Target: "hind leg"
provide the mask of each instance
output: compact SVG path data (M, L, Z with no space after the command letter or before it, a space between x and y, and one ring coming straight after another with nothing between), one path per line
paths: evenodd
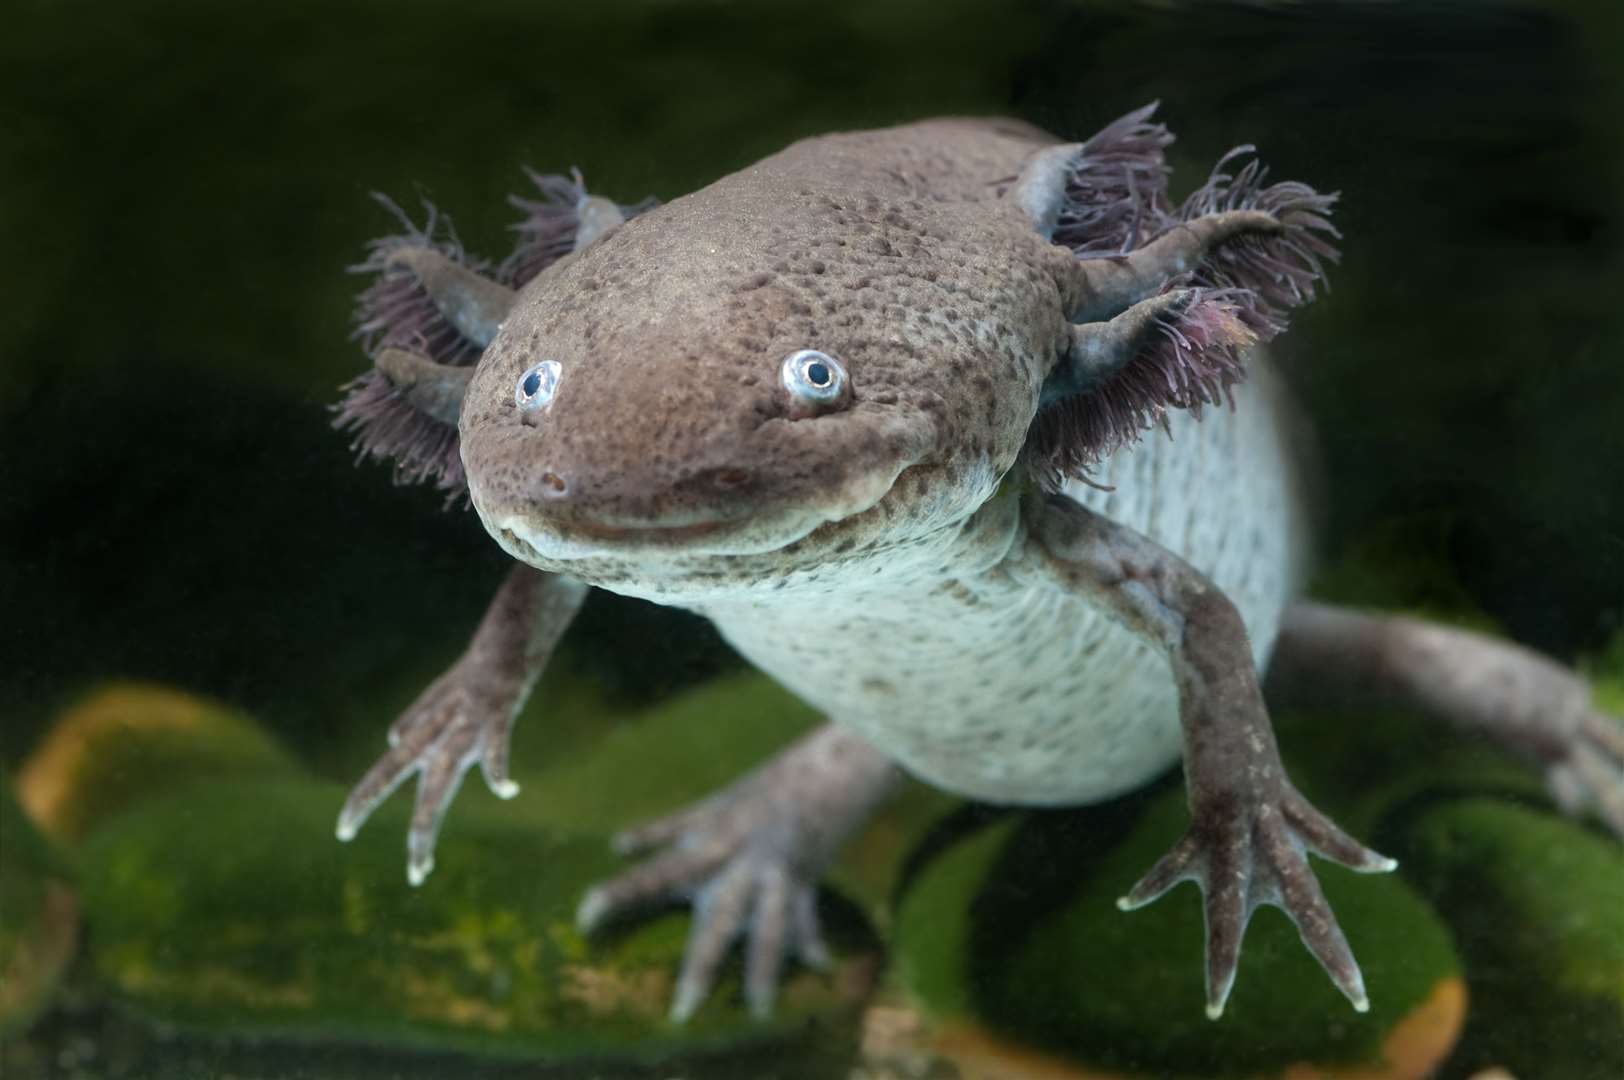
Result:
M658 852L634 868L589 890L576 913L579 926L588 932L610 919L667 899L691 901L695 913L670 1015L679 1022L688 1019L706 998L734 941L746 939L745 988L749 1006L758 1017L769 1014L786 954L793 953L810 966L820 967L829 962L816 917L816 881L845 840L895 787L900 774L883 755L855 734L830 724L819 728L726 789L697 804L617 836L614 845L624 854Z
M1411 708L1465 730L1482 732L1537 763L1559 803L1572 813L1591 806L1610 829L1624 840L1624 724L1594 706L1589 686L1571 670L1526 648L1479 634L1406 617L1372 614L1306 602L1286 612L1266 680L1270 700L1284 704L1356 707L1369 705Z

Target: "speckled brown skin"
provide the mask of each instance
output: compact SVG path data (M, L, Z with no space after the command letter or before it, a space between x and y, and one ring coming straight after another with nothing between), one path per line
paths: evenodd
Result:
M651 598L689 589L692 576L725 575L727 589L768 587L796 568L818 568L846 542L935 532L979 506L1019 456L1044 377L1068 343L1067 301L1061 291L1076 260L1035 234L1020 209L998 195L1036 145L1036 132L1014 124L939 120L902 129L814 138L633 221L532 281L479 365L462 414L463 453L474 501L488 527L515 555L543 566L556 551L582 581L610 583L647 575L646 549L671 553L645 586ZM776 360L813 342L853 370L858 395L849 407L809 420L777 382ZM566 367L556 409L522 417L511 409L512 388L527 366L546 355ZM511 517L533 519L546 533L548 551L535 553L501 532ZM675 528L704 529L703 557L685 559ZM546 472L567 484L564 493L540 481Z
M624 850L664 846L664 854L587 894L579 915L584 928L657 898L691 897L697 914L673 1013L680 1020L698 1007L734 937L748 933L747 997L765 1012L785 950L821 956L812 897L817 875L840 842L896 782L894 758L922 777L977 798L1042 804L1103 798L1141 783L1171 762L1181 733L1192 828L1120 903L1131 909L1190 879L1206 894L1209 1014L1217 1016L1231 988L1247 918L1260 903L1281 906L1354 1006L1366 1006L1359 970L1306 861L1305 849L1366 872L1392 868L1305 802L1282 770L1257 677L1294 583L1301 513L1286 458L1279 393L1251 385L1217 429L1175 415L1176 440L1102 463L1135 486L1116 495L1082 488L1045 496L1019 467L1048 379L1063 362L1112 370L1162 311L1190 302L1163 286L1232 236L1275 229L1270 215L1246 208L1193 216L1123 257L1082 260L1045 238L1065 151L1039 131L1011 121L944 120L807 140L689 196L593 235L513 296L468 385L460 409L461 450L472 500L488 532L539 576L510 580L482 631L485 652L509 659L447 673L451 685L498 671L502 702L477 717L408 723L345 808L341 836L414 767L424 774L411 840L414 881L426 873L435 827L462 771L505 742L507 719L579 600L576 581L709 614L739 649L843 725L822 728L722 794L622 838ZM432 261L423 284L468 339L485 344L495 293ZM837 399L814 405L779 383L780 361L806 347L833 355L851 375ZM1176 732L1153 693L1129 694L1121 716L1090 715L1090 677L1121 680L1124 671L1176 689ZM438 416L462 376L392 357L399 391ZM543 407L520 407L515 388L538 361L559 365L557 391ZM413 711L446 714L433 687ZM1110 637L1097 615L1131 632Z

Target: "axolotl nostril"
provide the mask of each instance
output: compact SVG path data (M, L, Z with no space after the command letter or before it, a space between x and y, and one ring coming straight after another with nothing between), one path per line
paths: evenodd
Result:
M510 723L591 586L703 613L744 656L826 714L830 722L715 797L621 836L620 847L652 857L582 898L583 927L662 897L692 898L697 914L672 1009L682 1019L701 1004L732 941L745 936L747 997L765 1013L787 957L825 958L813 898L819 872L904 772L970 798L1038 807L1098 801L1143 785L1183 758L1192 823L1120 903L1135 908L1192 879L1206 896L1208 1013L1222 1012L1253 909L1277 904L1354 1007L1367 1007L1359 968L1306 860L1309 851L1364 872L1393 868L1307 802L1282 769L1259 680L1285 692L1394 700L1499 737L1539 763L1570 807L1591 803L1624 834L1624 737L1571 672L1522 649L1465 632L1299 602L1310 539L1290 404L1260 348L1314 292L1335 253L1331 198L1232 154L1181 204L1169 199L1163 152L1172 138L1145 107L1072 144L1015 121L951 119L811 138L667 205L613 203L562 177L538 177L515 255L493 268L427 228L375 243L359 323L374 362L339 409L362 449L469 498L490 535L517 560L463 656L394 723L389 750L354 789L337 823L346 839L399 782L420 774L406 865L414 884L430 872L436 830L463 773L477 762L497 794L515 793L506 765Z

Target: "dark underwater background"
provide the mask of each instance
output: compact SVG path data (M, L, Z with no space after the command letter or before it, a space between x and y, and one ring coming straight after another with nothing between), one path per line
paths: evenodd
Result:
M460 650L506 566L470 511L445 510L435 490L393 487L385 466L360 463L328 423L339 386L367 364L348 334L365 241L395 228L369 193L447 211L470 250L499 258L511 248L509 193L527 193L523 169L582 170L591 189L624 200L676 197L805 135L952 113L1017 115L1072 139L1153 98L1175 133L1173 193L1181 197L1228 146L1255 142L1276 175L1339 191L1344 261L1279 346L1284 368L1319 429L1327 487L1326 558L1393 570L1405 589L1336 582L1346 600L1482 611L1513 637L1564 658L1603 650L1624 625L1624 6L1614 0L1442 3L1144 3L803 0L770 3L331 0L269 4L13 0L0 33L0 769L15 769L63 705L106 678L177 684L247 709L320 775L346 781L372 760L388 721ZM555 662L627 705L655 700L739 663L699 619L597 593ZM546 741L539 725L519 725L517 753Z

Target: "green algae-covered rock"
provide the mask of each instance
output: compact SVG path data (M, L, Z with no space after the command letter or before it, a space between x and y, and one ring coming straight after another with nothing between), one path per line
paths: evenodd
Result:
M191 782L229 776L291 774L298 768L292 757L250 719L224 705L174 689L146 684L111 684L84 698L56 721L18 774L19 798L37 822L52 836L71 843L84 837L99 824L147 797L170 792Z
M65 863L22 811L5 776L0 773L0 1039L25 1028L47 1003L73 953L78 933L78 905Z
M1394 835L1394 854L1401 858L1406 876L1424 892L1451 926L1460 943L1473 1002L1464 1051L1472 1065L1500 1064L1517 1075L1562 1080L1611 1080L1624 1074L1624 854L1614 839L1547 813L1492 798L1445 800L1416 810Z
M1537 769L1487 740L1452 732L1425 718L1399 713L1362 713L1352 716L1297 714L1281 718L1281 739L1293 777L1310 796L1335 809L1340 823L1401 862L1400 874L1430 901L1457 938L1473 1005L1456 1063L1465 1068L1504 1064L1520 1075L1591 1080L1624 1075L1624 852L1597 824L1576 822L1557 813ZM1624 634L1581 666L1604 713L1624 716Z
M603 735L570 754L550 756L544 769L523 777L523 792L511 805L514 812L563 827L606 834L674 810L723 788L815 726L819 715L765 677L754 674L740 674L712 681L631 716L617 716L603 707ZM535 719L546 728L546 715Z
M821 716L763 675L748 673L718 679L635 715L570 756L554 759L545 770L522 775L523 794L497 812L570 830L607 834L677 810L723 789L819 724ZM827 878L880 916L908 851L931 824L959 800L921 784L909 783L849 841Z
M1615 717L1624 717L1624 630L1620 630L1606 648L1581 662L1581 670L1593 684L1595 704L1603 711Z
M1373 1007L1367 1015L1353 1012L1300 944L1287 918L1270 908L1259 912L1249 930L1235 990L1221 1021L1205 1019L1202 975L1203 929L1197 891L1189 886L1140 911L1124 915L1113 903L1180 834L1187 820L1182 791L1167 786L1158 793L1083 811L1014 815L946 847L915 877L901 904L894 935L899 979L935 1023L943 1051L992 1077L1002 1068L1022 1075L1191 1077L1295 1075L1294 1068L1375 1077L1426 1076L1455 1043L1466 1007L1458 965L1445 927L1399 878L1357 875L1321 862L1315 868L1363 967Z
M1553 806L1541 775L1524 760L1488 739L1458 732L1430 719L1404 712L1371 710L1355 712L1292 711L1277 717L1276 728L1286 768L1294 783L1312 802L1327 810L1344 829L1380 851L1387 839L1383 830L1414 807L1441 799L1486 797Z
M792 969L771 1023L754 1022L743 1007L736 974L726 977L715 996L686 1027L665 1020L686 931L686 914L670 913L588 941L575 932L572 915L583 889L618 867L603 835L578 833L465 814L457 843L442 843L434 874L417 890L404 881L402 842L408 808L400 801L385 808L351 845L332 840L332 816L344 793L338 786L297 779L257 779L193 786L170 798L149 801L96 832L83 851L85 903L95 970L118 999L168 1024L232 1035L264 1035L462 1050L541 1061L589 1056L639 1060L729 1050L798 1037L814 1021L831 1024L853 1017L877 970L877 950L854 909L832 901L824 906L839 960L832 976Z

